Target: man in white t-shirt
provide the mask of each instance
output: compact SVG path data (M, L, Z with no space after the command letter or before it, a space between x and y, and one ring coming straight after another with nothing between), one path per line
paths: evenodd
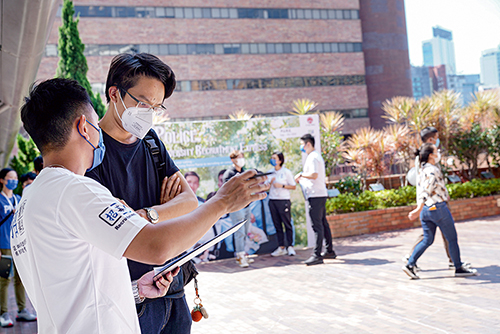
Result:
M83 174L100 164L105 150L97 117L86 91L76 81L58 78L45 81L33 88L20 112L24 127L42 153L45 167L30 187L26 189L13 221L11 232L12 253L21 278L38 315L38 333L141 333L133 300L139 302L146 297L155 298L165 295L177 269L154 282L152 270L131 285L125 258L145 263L162 264L189 248L206 233L219 218L226 213L238 210L255 200L265 198L264 191L270 188L262 184L266 177L248 179L257 172L249 171L238 176L223 186L212 200L187 215L154 224L147 221L117 199L105 188Z
M295 176L295 180L300 183L303 189L309 205L309 213L312 223L312 227L315 234L316 243L311 257L304 262L307 265L311 265L322 264L324 258L328 258L333 259L337 257L333 249L332 236L331 231L326 218L326 209L325 205L328 196L326 186L326 178L324 161L319 152L314 149L315 139L311 134L306 134L300 138L301 145L300 150L308 155L303 168L303 172L299 173ZM322 253L323 239L326 241L326 252Z

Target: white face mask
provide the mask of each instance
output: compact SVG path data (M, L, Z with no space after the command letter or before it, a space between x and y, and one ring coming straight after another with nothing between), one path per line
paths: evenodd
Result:
M439 163L441 160L441 155L440 150L437 150L436 159L436 163Z
M244 166L245 164L245 159L243 158L238 158L237 160L236 158L236 163L240 168Z
M116 112L122 123L123 128L130 133L138 138L143 139L148 132L153 126L153 112L146 108L129 107L129 108L126 107L121 96L120 92L118 92L121 102L125 109L121 118L118 112L115 104L113 101L115 108Z

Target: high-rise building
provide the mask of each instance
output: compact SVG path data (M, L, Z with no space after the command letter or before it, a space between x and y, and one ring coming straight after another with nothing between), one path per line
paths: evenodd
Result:
M320 112L335 110L345 115L345 133L350 133L359 127L370 126L380 128L387 122L382 117L381 102L397 95L411 95L411 84L404 7L404 0L390 0L379 2L364 0L329 0L309 1L291 0L255 1L243 0L224 1L216 0L176 0L172 1L144 0L139 3L129 0L102 0L97 7L95 0L74 0L75 10L80 17L79 30L89 67L88 77L93 87L103 93L108 67L113 56L121 52L148 52L156 55L172 67L178 80L177 90L167 102L170 117L173 121L218 118L224 118L235 111L242 109L251 114L264 116L285 115L291 110L293 100L307 98L316 102ZM38 74L38 79L53 77L57 66L58 29L62 19L56 18Z
M446 65L448 74L456 74L456 69L454 45L452 36L452 32L438 27L433 27L433 38L422 43L424 66L429 66L429 67L442 65Z
M480 77L481 79L481 83L485 89L489 89L493 88L500 87L500 45L495 49L491 49L483 51L480 61L481 71Z
M425 96L431 96L434 90L433 87L433 82L430 76L429 67L423 66L418 67L416 66L411 66L412 80L413 96L417 101Z

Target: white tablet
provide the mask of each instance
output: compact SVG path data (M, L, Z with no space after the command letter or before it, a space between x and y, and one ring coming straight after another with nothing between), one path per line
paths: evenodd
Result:
M227 230L219 234L210 240L181 256L161 267L154 268L155 275L153 279L156 281L163 275L164 275L189 261L190 260L216 244L221 241L235 232L245 224L247 220L243 220L233 226Z

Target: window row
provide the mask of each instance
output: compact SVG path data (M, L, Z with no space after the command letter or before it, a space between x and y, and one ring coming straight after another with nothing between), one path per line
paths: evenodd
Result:
M325 19L346 20L355 19L359 19L359 11L350 9L282 9L238 8L215 8L171 7L136 7L114 6L74 6L75 14L81 17L106 17L137 18L168 18L191 19L203 18L226 19ZM61 14L61 6L58 12L58 18Z
M295 77L279 78L257 79L238 79L204 80L179 81L175 89L181 92L219 90L261 89L276 88L294 88L305 87L328 86L366 85L364 75L351 75L349 76L331 76L309 77Z
M85 46L84 56L113 56L122 53L140 53L144 52L159 55L196 55L219 54L278 54L301 53L343 53L362 52L362 43L252 43L228 43L226 44L107 44L99 45L89 44ZM45 49L45 56L51 57L58 55L57 44L48 44Z

